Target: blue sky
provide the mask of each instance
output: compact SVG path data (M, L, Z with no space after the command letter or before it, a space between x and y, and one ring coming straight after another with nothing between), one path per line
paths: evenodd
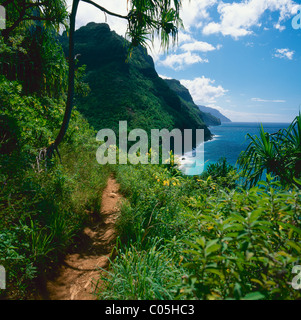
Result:
M235 122L291 122L301 109L301 29L293 29L292 20L301 25L301 20L296 20L301 8L300 1L286 0L245 0L241 1L201 0L184 0L181 14L185 28L179 32L178 46L170 49L167 54L160 50L159 40L155 40L153 49L150 53L153 57L158 74L163 77L178 79L189 89L195 103L216 108ZM100 22L106 21L104 15L88 4L80 4L77 20L77 28L91 21ZM95 1L118 13L126 13L126 0L101 0ZM126 28L126 22L116 18L107 17L107 21L113 30L124 36Z

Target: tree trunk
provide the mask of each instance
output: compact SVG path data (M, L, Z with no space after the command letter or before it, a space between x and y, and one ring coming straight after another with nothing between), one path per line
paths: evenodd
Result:
M68 128L69 123L73 107L74 91L75 64L74 43L75 24L76 16L77 11L80 0L74 0L72 5L72 9L70 17L69 43L69 63L68 86L68 93L65 111L63 122L60 129L59 133L56 139L47 149L47 158L51 158L54 152L63 139Z

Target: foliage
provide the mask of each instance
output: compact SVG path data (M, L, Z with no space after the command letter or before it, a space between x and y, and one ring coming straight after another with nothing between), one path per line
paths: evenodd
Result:
M61 45L53 28L47 28L37 23L29 29L22 31L22 35L18 34L11 36L6 42L0 35L0 72L4 75L11 81L16 80L22 84L24 94L37 94L57 98L62 98L65 93L67 85L67 63Z
M174 268L171 253L165 248L160 249L160 244L155 244L147 251L139 251L133 246L131 246L117 256L110 272L103 270L103 274L99 280L105 282L106 286L105 290L94 291L98 299L113 300L118 300L121 296L131 300L163 300L172 299L177 290L175 285L181 272ZM95 285L96 289L100 285L96 281Z
M184 291L188 296L204 299L247 299L253 297L264 299L296 299L300 294L292 289L290 279L292 279L291 270L294 264L300 262L300 248L299 244L301 232L300 223L300 193L295 191L290 193L284 192L277 193L274 188L280 186L268 176L268 182L260 187L253 188L245 192L233 192L227 193L223 191L224 195L214 196L208 204L210 206L196 214L188 216L195 227L192 238L184 241L188 246L186 267L190 270L191 275Z
M259 136L248 136L251 141L246 150L241 153L238 163L243 174L248 180L245 182L253 186L259 181L265 172L271 174L279 179L283 185L290 186L295 180L300 178L301 158L301 115L299 114L288 128L271 135L265 132L261 125Z
M68 15L66 9L66 4L64 0L45 0L41 1L21 0L9 0L0 2L5 6L7 14L6 29L2 30L2 34L7 38L18 30L23 28L27 28L36 21L43 21L46 26L55 27L58 32L61 25L67 26L67 19Z
M82 228L86 220L100 211L100 204L101 194L106 182L108 172L105 167L100 167L95 160L95 151L97 147L95 140L95 132L75 109L69 131L61 150L61 163L58 158L46 163L40 153L54 137L60 125L60 121L64 108L64 101L47 97L29 96L22 94L22 85L15 81L10 81L1 75L0 82L0 121L1 125L0 158L0 264L5 266L8 273L8 289L0 293L12 299L28 298L29 292L33 293L35 281L51 270L61 255L71 245Z
M118 258L112 262L110 273L102 277L107 286L105 290L97 291L98 298L129 299L136 297L139 283L139 299L165 299L167 289L170 299L215 299L219 300L232 299L264 299L271 300L300 298L300 292L292 288L291 283L293 276L291 272L294 265L300 264L300 243L301 229L300 216L301 195L299 190L284 191L279 183L267 175L268 182L262 182L259 186L246 190L237 188L230 190L208 176L207 181L197 177L186 177L175 171L170 172L165 166L137 165L135 166L118 166L113 168L126 198L117 225L121 243L118 247ZM155 248L160 258L160 265L168 264L166 271L178 275L167 284L165 282L166 273L157 273L150 270L148 274L139 271L144 270L144 257L151 259L153 246L157 241L161 244ZM153 295L152 287L162 295ZM138 267L139 258L143 259Z
M207 166L206 171L200 176L204 179L208 179L209 177L214 181L218 182L219 185L224 187L231 188L235 188L238 184L238 174L236 170L232 165L228 164L226 158L221 158L215 163L211 163Z
M0 119L0 262L8 271L8 290L0 292L1 298L26 299L36 281L40 281L55 265L70 245L76 245L76 237L86 221L99 213L101 195L109 173L113 170L126 198L116 225L119 236L116 248L117 256L108 272L103 272L101 278L105 286L94 293L101 299L300 299L300 292L293 289L291 285L293 266L300 264L301 209L300 176L300 143L301 121L299 115L288 129L269 136L262 128L259 137L250 137L251 143L239 162L252 185L258 182L265 171L267 179L252 187L239 188L236 183L236 172L224 159L209 168L202 177L184 177L173 165L99 166L95 158L95 131L75 108L72 113L70 126L61 149L61 158L45 159L44 149L51 144L57 135L65 109L67 64L53 28L66 18L64 1L21 1L7 0L11 13L6 34L1 38ZM165 82L157 76L151 59L143 48L138 46L132 53L132 62L124 64L130 45L103 25L90 24L77 32L79 42L76 48L82 55L75 71L75 86L80 109L97 130L106 127L117 129L119 119L129 120L131 127L152 128L204 128L206 136L210 136L197 109L171 90ZM129 2L130 9L128 33L132 39L132 45L144 44L148 34L160 33L164 44L168 44L170 33L174 41L181 22L179 18L180 1L133 1ZM41 86L28 88L30 81L17 70L27 62L39 71L34 80ZM95 42L89 42L88 36L93 36Z

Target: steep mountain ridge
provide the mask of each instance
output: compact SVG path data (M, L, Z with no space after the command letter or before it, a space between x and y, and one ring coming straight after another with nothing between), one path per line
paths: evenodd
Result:
M228 123L233 122L230 119L225 116L219 111L216 109L210 107L198 105L199 108L201 112L208 113L209 113L215 117L219 119L220 119L221 123Z
M91 93L86 97L76 97L76 105L79 111L83 114L96 130L107 128L113 129L118 137L119 121L128 120L128 130L136 128L144 129L148 132L152 129L166 129L171 130L175 128L182 129L204 129L205 135L205 140L211 139L212 135L205 122L206 115L193 105L188 103L169 87L167 83L157 75L152 59L145 48L139 47L135 48L127 61L129 43L122 37L111 31L107 24L98 24L93 22L75 31L75 50L78 60L78 66L86 64L86 79L91 89ZM65 33L60 40L66 53L68 48L68 41Z
M189 105L191 109L195 111L196 116L197 116L201 117L207 126L216 126L221 125L221 123L220 119L208 112L200 110L200 108L195 104L191 95L188 89L181 84L180 81L173 79L165 79L166 82L170 88L171 89L177 94L184 103Z

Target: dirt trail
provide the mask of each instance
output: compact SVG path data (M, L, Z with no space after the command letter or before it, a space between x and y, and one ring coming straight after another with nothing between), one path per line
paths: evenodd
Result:
M116 237L114 226L119 212L118 205L121 196L118 192L119 186L114 178L110 177L102 196L101 220L84 229L82 237L82 244L71 253L66 256L64 261L59 270L58 275L53 281L48 281L46 285L47 295L47 299L52 300L95 300L96 298L92 293L94 280L99 280L100 271L97 267L107 268L109 262L108 258L110 255L115 243L114 241Z

